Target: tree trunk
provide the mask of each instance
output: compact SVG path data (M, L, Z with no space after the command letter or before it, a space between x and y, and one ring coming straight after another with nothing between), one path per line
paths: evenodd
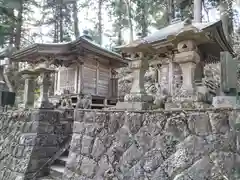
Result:
M102 25L102 10L103 0L99 0L98 3L98 36L99 36L98 40L98 44L102 45L102 36L103 32Z
M74 29L75 39L79 38L80 35L79 30L78 24L79 26L78 13L77 2L74 2L73 5L73 15L74 25Z
M232 19L230 17L229 9L231 9L231 7L229 7L229 5L228 1L224 0L221 0L220 3L219 7L220 13L220 18L222 21L223 28L225 36L229 43L231 43L231 36L230 36L232 32L233 27L232 26Z
M125 2L127 9L128 19L130 34L129 38L129 42L130 44L133 40L133 25L132 20L131 5L131 0L125 0Z
M168 21L167 19L168 24L171 24L172 21L175 17L175 9L173 0L169 0L166 2L168 2L167 7L168 17Z
M146 3L142 3L142 25L141 23L142 27L142 32L141 33L142 37L146 37L148 33L148 29L147 18L147 4Z
M16 49L19 50L21 45L22 30L23 20L24 2L23 0L20 0L20 8L18 10L16 26L15 35L15 40L14 44ZM11 72L12 70L13 72L13 81L11 81L11 77L8 76L8 74L5 74L4 77L6 82L8 86L10 91L15 92L18 90L18 84L19 80L16 74L17 74L19 67L19 63L17 62L11 62L12 66Z
M117 44L118 46L122 44L122 24L121 24L123 19L122 8L122 4L123 4L122 0L119 0L118 6L117 9L118 23L117 27L118 29L117 28L118 37Z
M59 16L60 14L59 19L60 17L59 24L59 28L60 38L60 42L63 42L63 0L61 0L61 2L59 6Z
M20 49L21 39L22 32L23 16L23 0L21 0L21 4L20 8L18 12L17 19L16 31L15 40L15 47L18 49Z
M15 20L14 11L12 9L10 15L11 13L11 17L14 17L14 18L11 18L11 25L10 32L11 30L9 40L9 45L12 45L10 46L14 45L15 30Z
M197 22L202 22L202 0L194 0L194 10L193 8L194 16L194 21Z

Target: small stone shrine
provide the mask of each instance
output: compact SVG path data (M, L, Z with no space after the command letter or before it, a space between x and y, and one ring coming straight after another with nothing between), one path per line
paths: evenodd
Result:
M142 97L147 97L147 101L151 99L145 94L143 83L143 77L149 65L156 68L159 74L157 82L161 92L158 98L161 101L166 101L165 106L166 109L173 108L200 108L209 107L212 103L213 96L216 96L219 87L210 80L205 78L204 71L204 65L211 63L219 63L221 58L221 52L228 52L229 56L234 57L235 55L232 48L225 38L221 21L210 23L198 23L187 19L184 21L175 22L168 26L142 39L137 40L127 45L120 47L123 52L131 55L132 59L130 66L135 68L134 81L130 95L126 95L125 101L129 101L130 97L135 97L130 100L134 102L137 101L148 102ZM142 109L151 108L151 106L146 107L142 107ZM139 95L141 98L136 100ZM230 85L230 81L226 86Z
M221 84L219 94L213 98L213 106L216 107L236 107L238 103L237 102L237 90L238 92L237 83L237 77L238 79L237 73L238 63L237 59L234 59L229 52L221 52L221 59L220 57L221 63L221 79Z
M0 49L0 106L3 107L10 106L8 105L13 106L15 102L15 92L13 92L13 90L9 82L9 80L8 76L10 63L9 58L16 49L16 48L10 45L11 46L5 47L7 48Z

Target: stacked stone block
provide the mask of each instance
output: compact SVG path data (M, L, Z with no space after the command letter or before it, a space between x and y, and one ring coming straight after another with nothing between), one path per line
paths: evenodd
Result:
M25 111L21 112L15 111L1 114L0 117L0 180L26 180L30 179L32 180L36 178L35 175L40 176L48 171L48 166L44 166L44 168L40 168L59 150L59 147L63 141L71 135L72 124L69 122L67 123L63 113L59 111L49 110L34 110L30 111Z
M239 157L237 147L237 134L234 126L236 117L232 115L232 111L215 110L195 111L166 111L160 112L154 111L150 112L98 111L76 110L75 115L74 130L68 162L63 179L66 180L75 180L79 179L90 180L171 180L205 180L234 179Z

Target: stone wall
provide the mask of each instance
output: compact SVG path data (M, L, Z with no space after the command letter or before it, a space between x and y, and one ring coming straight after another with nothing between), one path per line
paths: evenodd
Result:
M235 123L236 116L234 112L230 110L222 110L188 111L172 112L168 111L160 112L133 112L87 111L75 110L74 132L68 161L63 178L65 180L75 180L79 179L90 180L189 180L221 180L225 179L232 180L236 170L238 157L237 141Z
M37 171L42 170L37 174L40 175L48 170L47 167L40 169L59 149L59 147L64 140L71 135L72 125L70 119L67 123L68 118L64 117L66 114L62 112L58 111L50 110L35 110L31 111L25 111L21 112L15 111L14 112L2 113L0 116L0 180L21 180L34 179L33 176Z

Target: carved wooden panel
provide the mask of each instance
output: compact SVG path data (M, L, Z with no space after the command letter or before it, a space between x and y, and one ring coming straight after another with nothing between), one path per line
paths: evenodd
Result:
M99 67L98 84L97 82L98 86L98 95L105 96L109 95L108 94L108 82L109 84L110 75L109 70L107 66L100 65Z
M84 80L83 78L84 88L84 93L86 93L94 95L96 94L96 79L97 71L95 66L95 68L93 67L88 67L84 66L83 71L83 76Z
M63 92L63 90L69 90L70 92L71 93L75 93L75 86L76 76L75 78L76 74L76 68L62 68L59 70L60 76L59 83L60 92Z
M109 81L109 90L108 94L109 92L109 97L112 98L117 98L118 96L118 79L116 78L111 78Z

